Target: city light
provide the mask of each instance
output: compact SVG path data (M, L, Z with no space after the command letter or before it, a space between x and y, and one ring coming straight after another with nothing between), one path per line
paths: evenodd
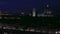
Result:
M30 29L31 32L35 32L35 29Z
M36 10L37 9L33 8L33 12L32 16L35 17L36 15Z
M25 31L29 31L29 29L25 29Z
M4 34L9 34L6 32L4 32Z
M30 18L27 20L25 21L24 18L27 19L28 17L25 18L24 16L27 16L27 15L25 15L25 12L21 11L19 15L16 15L16 18L15 15L12 14L9 14L7 13L5 14L0 11L0 19L4 19L4 20L0 20L5 23L7 22L9 23L8 21L11 21L10 24L13 24L14 25L4 24L2 23L2 24L0 24L0 29L2 29L5 30L6 28L7 30L19 30L19 31L28 31L28 32L42 32L42 33L50 33L51 34L51 33L55 33L57 34L60 33L60 31L56 31L56 32L54 32L51 30L51 31L48 31L49 28L47 30L44 30L44 28L41 29L39 28L43 24L40 25L40 24L37 24L37 23L43 23L42 20L45 21L44 26L46 22L48 22L48 19L46 19L46 21L42 19L45 19L45 17L52 17L53 15L51 9L50 9L48 4L46 5L47 8L44 8L44 12L40 14L40 13L39 13L36 11L36 8L33 8L31 13L28 14L29 15L29 17L31 16L32 19L31 19L31 21L27 21L30 20ZM32 22L33 24L32 24L34 27L29 27L31 22ZM26 24L28 27L25 27L25 22L29 23L29 24ZM16 23L19 24L19 26L15 25L14 23ZM40 20L41 15L42 17L44 17L44 18L43 18ZM8 34L5 31L4 34ZM38 19L37 17L39 17ZM7 20L6 22L5 20ZM51 22L50 20L49 22ZM22 23L22 25L20 25ZM37 25L35 25L36 23ZM35 26L37 26L36 28ZM10 34L12 34L11 32ZM36 19L35 19L36 16ZM21 17L21 16L23 16ZM21 21L20 20L21 19ZM34 20L36 20L34 21ZM39 22L39 21L41 21ZM13 23L13 22L15 22ZM35 23L35 22L37 22ZM48 9L47 9L48 8ZM23 18L23 19L22 19ZM49 18L50 19L50 18ZM23 22L23 23L22 22ZM29 22L30 22L30 23ZM34 23L33 22L34 22ZM52 22L53 23L53 22ZM24 23L24 24L23 23ZM39 27L38 26L39 26ZM42 26L43 27L43 26ZM35 27L35 28L34 27Z
M54 33L59 34L60 34L60 31L57 31Z

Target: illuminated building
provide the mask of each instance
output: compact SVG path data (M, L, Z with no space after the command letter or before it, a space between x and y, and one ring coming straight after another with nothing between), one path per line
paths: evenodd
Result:
M45 9L44 7L44 11L43 14L49 17L52 16L53 16L52 13L51 7L49 5L46 5Z
M43 17L52 17L53 16L52 13L51 7L48 5L47 4L45 8L44 6L44 12L40 14L37 14L38 17L42 16Z
M24 15L24 12L21 12L21 15Z

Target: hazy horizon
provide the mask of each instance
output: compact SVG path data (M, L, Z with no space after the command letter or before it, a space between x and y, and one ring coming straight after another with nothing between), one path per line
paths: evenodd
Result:
M4 10L5 11L14 13L15 11L15 14L17 10L32 10L34 8L36 8L37 12L43 12L45 6L48 4L50 5L54 13L55 11L55 14L57 10L59 13L60 9L60 1L59 3L60 0L0 0L0 8ZM28 11L24 11L26 12Z

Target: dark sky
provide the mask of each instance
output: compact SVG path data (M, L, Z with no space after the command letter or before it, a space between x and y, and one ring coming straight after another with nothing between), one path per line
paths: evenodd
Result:
M49 4L51 6L52 10L56 12L56 11L60 11L60 0L0 0L0 8L1 8L8 11L16 13L16 11L22 9L20 10L32 10L32 8L36 8L38 12L42 12L46 4ZM24 11L26 12L28 11Z

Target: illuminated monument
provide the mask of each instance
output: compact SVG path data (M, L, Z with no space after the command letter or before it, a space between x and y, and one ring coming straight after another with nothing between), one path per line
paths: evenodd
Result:
M33 8L32 16L35 17L36 15L36 10L37 9Z

